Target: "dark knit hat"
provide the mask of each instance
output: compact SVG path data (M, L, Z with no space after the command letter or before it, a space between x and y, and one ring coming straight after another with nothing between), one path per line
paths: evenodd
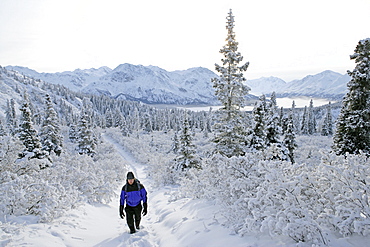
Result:
M128 172L127 175L127 179L134 179L135 178L133 173L132 172Z

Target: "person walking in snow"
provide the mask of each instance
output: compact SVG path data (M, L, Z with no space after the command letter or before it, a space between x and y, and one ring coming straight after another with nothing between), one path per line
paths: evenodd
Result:
M120 199L119 215L123 220L125 216L124 211L125 208L127 223L129 227L131 234L135 233L139 228L140 230L141 213L144 217L147 213L147 193L143 185L137 180L132 172L127 172L127 179L126 183L122 188ZM141 203L142 200L143 206Z

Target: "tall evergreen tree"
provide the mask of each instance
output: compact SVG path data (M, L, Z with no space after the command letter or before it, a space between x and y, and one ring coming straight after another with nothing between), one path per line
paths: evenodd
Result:
M179 149L178 151L179 155L176 159L176 170L178 171L185 172L189 169L191 168L195 168L200 169L200 163L198 159L196 157L196 152L195 147L193 143L192 136L192 134L189 123L187 113L185 113L183 124L179 138Z
M6 136L6 131L5 130L2 122L0 118L0 136Z
M271 95L271 100L269 104L268 105L267 111L266 126L266 143L268 146L274 143L280 143L280 136L282 131L280 123L280 118L277 105L275 92L274 91Z
M314 112L313 101L311 98L310 103L308 110L308 120L307 118L308 124L308 134L313 135L315 132L316 134L316 118Z
M61 154L62 150L62 146L63 138L61 134L60 133L60 129L59 122L57 114L54 109L49 95L47 93L46 98L46 102L45 100L46 105L45 114L40 133L40 137L43 148L43 150L45 150L50 153L53 151L58 157Z
M112 112L111 109L108 109L105 114L106 127L109 128L113 127L114 125L114 117Z
M153 131L152 126L151 116L149 112L145 112L142 117L142 126L143 130L147 132L148 133L152 132Z
M333 121L331 108L331 104L330 101L327 107L326 115L325 115L322 127L321 134L323 136L332 136L333 134Z
M211 122L212 112L212 108L210 108L207 115L206 116L204 130L204 137L207 138L208 138L208 134L212 132L212 126Z
M72 143L76 143L78 139L77 126L73 124L72 123L69 127L69 138Z
M29 106L28 98L25 93L23 103L20 109L21 113L20 126L19 124L18 135L19 139L20 139L25 147L24 151L20 155L20 159L27 156L29 160L30 159L35 158L42 159L46 157L47 155L45 151L42 151L42 147L37 131L34 127L31 118L31 112Z
M253 117L252 131L250 139L250 144L249 144L252 149L258 150L262 150L266 148L267 139L266 128L267 109L267 105L265 95L262 95L259 100L256 104L254 108L252 113Z
M297 147L297 144L295 138L296 138L294 122L293 115L293 111L291 110L289 114L287 122L286 131L284 137L283 143L287 150L287 156L288 156L291 163L295 163L294 155L294 151Z
M292 102L292 107L291 107L293 119L295 133L298 134L300 133L300 120L299 116L296 111L296 105L294 99Z
M362 150L364 152L370 154L370 38L359 41L354 54L349 57L356 61L356 67L352 72L348 70L348 74L353 78L347 83L348 91L344 99L340 114L337 121L337 127L334 139L334 144L333 148L339 156L347 153L356 154Z
M222 65L215 64L216 71L220 73L220 77L211 79L214 85L216 95L223 107L219 109L216 115L216 121L214 128L216 135L213 141L216 143L216 151L228 157L245 155L245 132L243 114L240 109L246 105L245 97L250 89L242 83L246 80L243 75L243 72L247 70L249 62L241 66L239 66L243 59L240 52L238 52L238 43L235 39L235 34L233 30L234 26L234 18L231 9L227 17L227 25L226 27L228 32L226 40L226 44L219 52L223 54Z
M137 108L134 108L132 111L131 115L130 113L130 126L129 130L130 129L133 131L137 131L139 130L141 126L140 121L140 116L139 112Z
M302 117L301 130L301 134L306 135L310 134L309 133L309 119L307 106L305 106L304 111Z
M124 119L124 118L121 112L117 109L116 110L114 116L113 128L114 127L118 127L122 126Z
M127 137L128 136L131 134L129 127L125 118L122 115L122 119L120 127L119 125L122 135Z
M284 113L284 108L282 107L280 108L279 117L279 123L281 127L281 133L282 135L285 134L286 130L286 125L287 127L286 121L287 123L287 117Z
M180 144L177 132L176 130L174 133L174 136L172 140L173 140L172 144L171 149L170 151L176 154L177 154L179 150Z
M15 106L15 102L14 99L9 100L7 102L7 106L5 114L6 114L6 127L11 135L15 135L18 127L16 116Z
M89 123L90 118L88 113L89 111L85 109L84 108L81 112L80 120L77 127L77 137L78 135L77 141L78 145L77 150L79 154L86 154L92 157L95 153L96 142L94 134Z

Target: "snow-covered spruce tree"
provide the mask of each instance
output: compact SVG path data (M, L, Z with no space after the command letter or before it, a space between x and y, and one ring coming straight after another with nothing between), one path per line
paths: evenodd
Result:
M150 114L149 112L145 112L142 117L142 127L145 132L149 133L153 131L152 127L152 123Z
M326 114L324 118L322 127L321 134L323 136L332 136L333 134L333 121L331 107L331 102L328 103Z
M121 112L117 109L116 109L113 120L113 127L118 127L122 126L125 119L124 118Z
M69 140L73 143L77 143L78 138L77 127L76 125L72 124L69 127L69 134L68 132Z
M180 145L179 139L177 133L177 131L175 131L174 136L172 140L173 140L170 152L172 152L176 154L178 153Z
M113 121L114 123L113 119L114 117L112 112L111 109L108 109L105 114L106 128L110 128L113 127Z
M127 137L131 134L131 130L130 132L129 127L125 118L125 117L122 116L122 118L121 125L119 125L121 132L123 136Z
M86 154L92 157L95 153L95 149L96 145L94 135L88 123L88 114L83 110L81 113L81 117L79 123L78 122L77 137L78 135L77 144L78 142L77 150L79 154Z
M265 95L261 95L259 100L256 104L254 108L252 113L253 117L253 121L252 132L250 138L249 144L251 149L258 150L262 150L266 148L266 131L267 105Z
M304 111L302 117L301 130L301 134L304 135L308 135L309 133L309 123L308 125L309 120L307 119L309 119L307 106L305 106Z
M356 61L356 67L352 72L348 70L348 74L353 78L347 83L348 92L344 98L340 114L337 120L336 131L334 138L334 144L333 148L338 155L343 155L347 153L354 154L360 153L361 150L366 153L370 154L370 38L359 41L354 54L349 57Z
M20 109L21 115L20 124L18 130L18 137L22 142L25 147L24 151L19 154L20 158L26 157L29 159L35 158L42 159L46 157L47 153L42 150L42 146L36 129L33 126L31 119L31 112L29 106L28 98L26 94L24 96L24 101ZM39 167L42 169L43 167Z
M313 101L311 98L310 103L308 110L308 134L312 135L316 133L316 118L314 112Z
M203 129L204 135L205 136L203 137L208 138L208 134L212 132L211 115L212 117L212 109L211 106L206 116L204 130Z
M62 150L62 146L63 138L61 134L60 133L60 129L59 122L57 114L54 109L49 95L47 93L45 102L46 106L45 113L43 122L41 127L40 136L41 141L42 145L42 149L46 151L50 154L52 152L53 152L58 156L61 154Z
M287 154L286 154L289 159L291 163L295 163L294 155L294 151L297 147L297 144L295 139L296 137L295 133L295 129L293 117L293 109L292 109L289 114L287 122L286 131L285 131L283 143L285 147L287 150Z
M96 122L99 122L97 121L93 121L95 120L94 117L95 112L93 109L93 105L90 99L90 98L85 97L82 101L83 104L82 109L83 109L82 111L84 114L85 119L87 122L88 126L92 127L92 128L96 127Z
M132 131L139 131L140 127L141 127L140 120L140 116L139 112L137 108L134 108L132 111L132 113L130 113L129 124L130 127L128 128Z
M5 114L6 114L6 126L8 130L8 131L11 135L15 135L18 127L16 116L15 106L15 102L14 99L9 100L7 102L7 106Z
M286 126L287 117L284 113L284 109L282 106L279 111L279 123L281 127L281 134L283 135L285 133L286 129L285 130Z
M192 168L200 169L200 163L198 159L196 157L196 152L192 137L192 132L190 128L187 113L185 112L182 129L181 130L179 138L179 146L178 155L175 160L175 168L174 166L175 173L185 173L186 176L187 171Z
M280 137L282 130L280 124L279 112L278 111L275 92L273 92L271 96L271 101L267 110L266 129L266 143L268 147L272 144L279 144L280 142Z
M250 89L242 83L246 80L243 75L243 71L247 70L249 62L241 66L238 65L243 59L240 52L238 52L238 43L235 39L235 34L233 30L234 26L234 18L231 9L227 17L227 26L226 26L228 33L226 40L226 44L219 52L223 54L222 65L215 64L216 71L220 73L220 77L211 79L214 84L215 93L222 106L217 112L214 128L216 135L213 141L216 145L216 152L228 157L237 156L241 156L245 154L245 135L244 118L241 110L245 105L245 97Z
M6 135L6 131L5 130L2 122L0 118L0 136L5 136Z
M294 100L293 99L291 110L292 110L293 118L294 128L295 128L294 130L296 134L299 134L300 132L300 118L296 111L296 105Z

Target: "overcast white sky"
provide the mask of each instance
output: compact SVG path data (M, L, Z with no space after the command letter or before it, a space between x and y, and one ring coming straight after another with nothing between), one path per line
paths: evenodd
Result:
M227 13L231 7L235 18L236 39L239 43L239 50L250 65L244 76L248 79L272 76L276 76L286 80L300 79L309 74L315 74L328 69L343 73L354 68L354 62L349 59L359 40L370 37L370 0L222 0L189 0L183 1L165 0L19 0L0 0L0 66L15 65L25 66L40 72L51 72L107 66L113 69L120 64L127 63L158 66L169 71L201 66L214 70L214 63L220 63L221 56L218 51L224 45L227 32L225 26Z

